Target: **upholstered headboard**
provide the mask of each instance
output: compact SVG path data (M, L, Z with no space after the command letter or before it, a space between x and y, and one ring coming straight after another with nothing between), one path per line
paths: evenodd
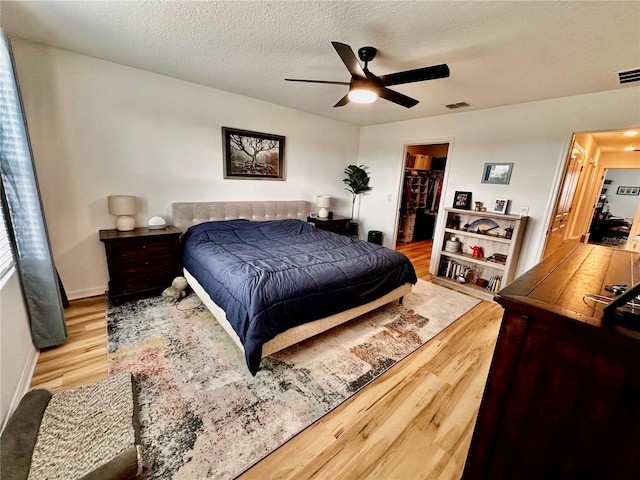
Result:
M306 201L236 201L234 202L178 202L172 204L172 222L174 226L184 231L193 225L209 221L240 219L256 221L291 219L307 220L312 205Z

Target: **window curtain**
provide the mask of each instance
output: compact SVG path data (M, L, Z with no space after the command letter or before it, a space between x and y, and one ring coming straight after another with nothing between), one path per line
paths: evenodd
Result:
M53 261L35 171L25 118L23 112L17 78L15 74L10 42L0 29L0 171L8 223L14 243L17 267L20 277L29 316L32 340L35 348L46 348L64 343L67 335L57 274Z

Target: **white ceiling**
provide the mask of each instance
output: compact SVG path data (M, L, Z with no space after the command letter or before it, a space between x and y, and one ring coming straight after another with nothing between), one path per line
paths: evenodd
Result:
M450 113L444 105L464 101L470 104L469 110L628 87L618 83L618 71L640 68L640 1L531 1L233 1L85 1L3 2L0 11L4 33L71 51L359 125L370 125ZM329 42L338 41L351 45L355 53L360 46L370 45L378 48L378 55L368 66L377 76L446 62L451 70L450 78L391 87L421 101L410 110L381 99L370 105L349 104L338 108L332 107L346 92L347 86L284 82L284 78L298 78L349 81L349 73Z

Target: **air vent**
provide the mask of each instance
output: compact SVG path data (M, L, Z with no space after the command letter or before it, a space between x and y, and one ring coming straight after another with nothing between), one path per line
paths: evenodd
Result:
M466 102L457 102L459 103L455 103L444 105L449 109L455 109L468 107L471 105Z
M640 81L640 68L632 70L624 71L618 73L620 83L622 84Z

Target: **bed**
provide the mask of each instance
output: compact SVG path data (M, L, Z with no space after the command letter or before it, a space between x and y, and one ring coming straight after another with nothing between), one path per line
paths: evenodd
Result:
M310 204L303 201L277 202L216 202L176 203L172 204L173 224L182 230L182 257L184 274L191 287L243 352L250 372L255 375L259 369L261 358L315 335L406 295L417 280L413 266L405 256L388 248L321 230L306 222Z

